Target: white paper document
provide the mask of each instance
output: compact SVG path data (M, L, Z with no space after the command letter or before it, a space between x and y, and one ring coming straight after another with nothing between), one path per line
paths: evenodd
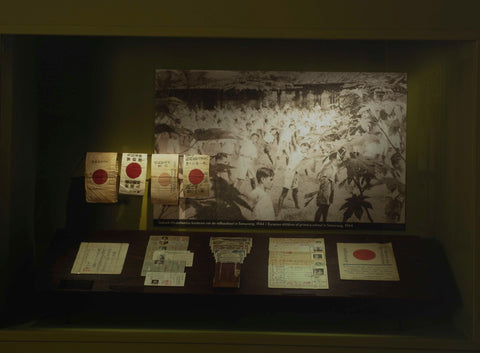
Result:
M328 277L325 253L324 238L270 238L269 243L268 288L287 288L310 289L328 289Z
M185 283L185 278L186 274L184 273L157 272L147 272L144 284L146 286L168 286L183 287Z
M337 243L338 259L340 274L340 279L345 280L368 280L391 281L399 281L400 279L391 243Z
M118 198L117 193L117 179L118 175L117 160L117 153L113 152L102 153L90 152L86 154L85 169L85 179L86 201L90 203L116 203Z
M71 272L73 274L121 274L126 256L129 245L128 243L96 243L82 242L73 265Z
M210 157L207 155L185 155L183 163L183 176L184 198L197 198L208 197L210 192L209 179L209 165Z
M187 250L156 250L153 254L153 258L154 262L156 261L160 262L165 261L169 261L184 262L186 267L190 267L193 265L193 261L194 253Z
M177 205L179 197L178 171L179 161L179 154L153 154L151 162L151 197L152 203L167 205Z
M147 170L147 154L133 153L122 153L122 162L120 183L119 190L119 194L134 195L140 195L138 196L144 195Z
M146 276L146 273L153 272L184 273L187 266L192 266L194 253L187 250L189 241L189 236L183 236L159 235L157 236L150 236L145 255L144 261L141 272L141 276Z
M269 251L286 251L309 252L316 252L325 250L324 242L324 238L270 238L269 247Z

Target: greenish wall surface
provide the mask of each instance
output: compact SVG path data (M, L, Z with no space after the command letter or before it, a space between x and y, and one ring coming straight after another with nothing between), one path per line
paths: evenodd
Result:
M132 350L143 352L165 351L172 352L325 352L334 353L343 352L347 353L360 352L407 352L444 353L463 352L467 353L476 351L476 346L461 340L419 338L411 336L367 335L317 334L299 334L284 332L250 332L212 331L200 330L196 331L152 330L131 330L83 329L73 330L72 329L54 329L15 331L0 331L0 349L5 347L5 351L24 352L34 349L38 352L62 351L67 350L73 352L84 352L89 350L101 352L128 352ZM10 342L5 342L1 339L6 336L10 337Z
M141 152L151 153L153 149L154 70L160 68L183 69L268 70L331 71L394 71L407 72L409 85L408 106L407 229L405 233L423 236L435 236L438 212L436 208L439 196L437 191L441 169L441 157L437 151L447 131L440 131L439 117L445 116L445 73L440 64L449 49L445 42L366 41L250 40L96 37L40 37L39 42L40 101L39 150L37 188L37 229L39 233L54 231L59 228L112 229L137 229L142 218L147 220L147 229L152 227L150 204L142 208L142 199L133 197L123 197L117 205L94 205L84 203L83 182L84 153L90 151Z
M79 2L67 2L56 0L47 0L40 3L32 0L7 0L2 2L0 14L0 33L40 34L134 35L248 38L283 38L370 39L374 38L389 39L448 39L460 35L465 39L477 38L480 31L478 17L479 3L474 0L427 0L417 1L375 0L353 1L345 0L329 1L307 0L263 1L247 0L239 2L228 2L219 0L170 2L151 0L143 0L141 4L128 1L90 0Z
M283 346L277 345L233 344L188 344L180 343L172 344L150 343L112 343L96 342L80 343L76 342L73 344L69 342L44 342L40 343L28 342L18 342L12 343L0 344L0 348L10 352L29 352L34 351L38 353L48 353L53 352L68 351L72 353L80 353L88 351L95 351L105 353L113 353L134 351L140 353L154 352L189 353L201 353L205 352L214 353L222 353L226 352L239 353L265 353L269 352L282 353L367 353L378 352L378 350L365 347L326 347L318 346L302 347L294 345L287 345ZM462 352L467 353L471 353L475 352L475 347L470 350L444 349L440 350L437 348L433 349L397 348L384 348L383 352L391 351L397 353L457 353Z
M11 213L10 208L11 193L10 188L12 181L11 175L12 133L12 106L11 102L12 98L12 74L11 70L6 70L6 66L10 67L12 63L10 47L5 38L0 36L1 43L0 50L0 93L1 97L0 104L0 159L3 165L3 173L0 174L0 213L0 267L1 271L0 294L0 307L3 312L5 309L7 286L7 279L9 275L7 268L7 263L10 232L10 217Z
M407 214L407 234L431 236L434 213L429 205L435 203L435 193L430 179L437 172L435 163L436 153L430 142L437 136L431 110L438 109L443 103L438 96L437 83L425 80L417 58L438 49L431 43L419 43L372 41L365 42L349 41L188 39L104 37L41 37L39 47L40 96L39 105L39 148L37 190L37 234L50 233L60 228L83 229L138 229L141 219L147 219L147 229L152 227L150 204L142 209L142 199L134 197L122 197L117 205L97 205L84 203L83 181L84 153L90 151L139 152L151 153L153 149L154 70L159 68L186 69L269 70L329 71L394 71L407 72L409 81L408 164L408 201ZM431 101L426 104L424 92L431 92Z
M473 313L474 317L473 330L474 334L473 336L476 341L480 343L480 256L478 255L478 251L475 251L475 257L473 269L474 295L473 294L474 302L474 308ZM476 110L476 122L480 121L480 41L476 41L475 49L476 57L476 67L475 71L476 81L476 103L477 101ZM480 189L477 183L475 187L476 201L475 217L476 221L476 229L475 236L473 240L473 249L479 249L480 245L480 199L479 195ZM480 172L480 142L478 138L476 140L476 158L477 176ZM477 136L480 134L480 124L477 124L476 128Z
M479 252L475 247L477 212L475 207L478 197L477 191L478 179L476 161L478 150L476 131L477 127L476 110L477 85L475 76L477 61L475 43L453 43L448 46L444 63L445 81L444 80L445 109L444 114L439 115L438 122L440 126L439 136L443 137L438 148L438 155L440 162L438 166L439 192L439 202L436 206L436 234L442 242L462 295L464 308L457 319L461 322L458 327L469 327L467 334L472 335L473 321L477 293L475 291L475 258Z

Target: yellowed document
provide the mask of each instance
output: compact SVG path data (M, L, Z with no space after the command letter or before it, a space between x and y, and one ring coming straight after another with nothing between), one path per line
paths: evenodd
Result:
M328 289L328 277L325 254L324 238L270 238L269 243L268 288L288 288L311 289Z
M145 255L144 261L141 272L141 276L145 276L147 272L184 272L184 268L186 265L186 259L178 260L174 260L161 258L157 252L157 259L154 259L154 255L156 251L187 251L189 239L189 237L187 236L157 235L159 236L150 236ZM192 256L192 262L193 260L193 254Z
M122 162L120 179L119 194L136 195L142 196L145 191L145 186L147 170L147 154L135 153L122 153Z
M153 154L151 164L151 198L153 203L168 205L177 205L179 197L178 176L179 157L178 154Z
M146 286L169 286L182 287L185 285L185 281L186 273L161 272L147 272L144 284Z
M269 265L269 288L288 288L311 289L328 289L328 279L325 266L316 268L309 266L294 264L296 265L283 265L279 266L273 265Z
M325 250L323 238L270 238L269 251L289 251L296 252L294 251L305 252L316 252Z
M273 265L298 265L313 266L316 264L319 266L324 266L325 264L324 251L315 253L311 252L299 252L279 251L269 252L269 263Z
M156 250L153 254L153 258L154 262L157 261L168 261L185 262L185 267L191 267L193 264L193 259L194 253L187 250Z
M129 245L128 243L96 243L82 242L81 244L71 271L72 274L121 274L128 249Z
M86 201L90 203L113 203L117 202L117 178L118 174L117 163L117 153L111 152L102 153L90 152L86 154L85 177Z
M207 155L185 155L183 165L183 178L184 194L185 198L197 198L208 197L210 189L209 182L209 163L210 157Z
M338 259L340 274L340 279L345 280L368 280L391 281L399 281L400 279L391 243L337 243Z

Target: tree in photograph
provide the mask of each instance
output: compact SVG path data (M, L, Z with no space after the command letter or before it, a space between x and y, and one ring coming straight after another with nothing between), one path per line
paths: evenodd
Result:
M351 195L340 208L343 212L343 221L347 222L353 215L359 220L365 215L369 222L374 222L370 212L374 208L369 200L368 191L376 186L385 185L390 194L386 196L385 217L390 222L396 222L400 221L405 198L405 156L406 116L405 112L406 104L397 98L393 90L383 87L364 88L360 87L353 89L345 89L340 92L340 96L337 117L327 136L334 136L332 146L336 149L335 153L339 155L339 172L344 170L345 177L338 186L352 188ZM387 93L389 99L381 101L373 96L379 91ZM383 94L382 99L387 97Z

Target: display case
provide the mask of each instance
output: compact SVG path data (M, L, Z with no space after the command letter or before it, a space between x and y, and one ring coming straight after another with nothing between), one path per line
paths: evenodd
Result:
M141 7L118 6L107 18L77 7L78 22L68 8L58 7L52 12L33 4L38 13L35 19L12 4L1 18L0 151L3 169L0 185L2 214L0 307L2 314L0 346L6 350L101 350L160 349L205 351L244 350L269 351L424 351L428 352L473 351L479 350L479 307L478 180L479 29L472 8L443 2L435 5L437 16L422 16L431 12L430 6L402 6L375 1L367 8L356 5L306 4L288 9L275 4L252 4L249 10L192 7L193 14L183 14L174 3L162 10L153 2ZM363 72L406 72L408 76L406 230L344 230L332 232L323 229L211 227L153 226L152 206L148 197L123 197L114 205L85 203L83 172L86 151L154 152L154 75L156 69ZM191 279L197 284L181 290L145 290L133 273L117 282L95 275L82 282L68 274L79 241L123 239L133 245L126 264L136 272L150 234L182 234L190 236L192 247L198 254L201 271ZM268 237L325 237L331 289L327 292L273 291L265 288L266 259ZM338 278L335 242L342 241L391 241L397 251L401 284L347 285ZM241 288L213 289L213 260L206 247L208 236L228 235L253 237L255 251L243 266ZM160 23L152 10L161 12Z

